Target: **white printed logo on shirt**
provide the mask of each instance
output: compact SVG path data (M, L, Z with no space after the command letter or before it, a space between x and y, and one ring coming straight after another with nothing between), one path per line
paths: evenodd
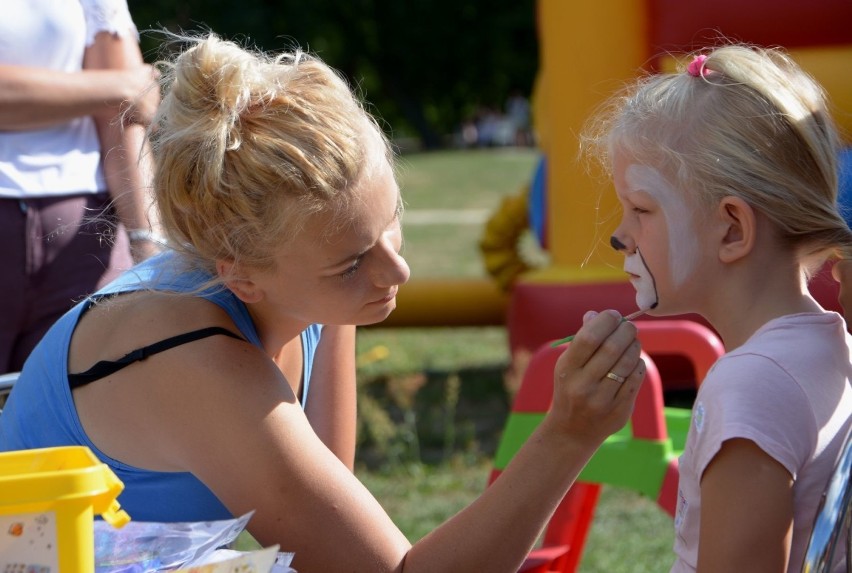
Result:
M693 412L693 423L697 431L700 432L702 431L704 422L705 409L703 403L700 402L695 405Z

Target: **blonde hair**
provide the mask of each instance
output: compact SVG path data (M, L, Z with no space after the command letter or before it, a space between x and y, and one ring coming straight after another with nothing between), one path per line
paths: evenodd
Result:
M839 140L822 88L781 50L729 44L709 52L698 75L685 72L645 76L612 99L592 121L584 139L608 170L614 151L621 150L637 160L654 164L672 176L680 189L691 191L700 203L710 207L726 196L738 196L771 219L781 239L797 251L810 271L839 249L852 255L852 234L838 209L838 162Z
M311 215L331 212L345 224L346 206L357 194L358 187L377 168L392 160L391 148L381 130L346 83L336 72L317 58L298 50L273 56L249 50L211 34L200 38L180 38L191 44L164 67L163 80L166 90L150 133L156 164L155 191L164 230L171 245L195 265L214 274L216 260L228 260L259 269L270 269L282 243L296 235Z

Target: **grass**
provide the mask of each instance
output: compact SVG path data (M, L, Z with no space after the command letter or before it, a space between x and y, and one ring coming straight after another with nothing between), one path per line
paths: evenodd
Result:
M472 502L485 487L491 465L488 459L457 456L441 465L411 464L391 472L360 472L360 478L365 485L381 503L383 507L413 544L447 519Z
M490 209L496 207L501 197L515 193L530 180L539 155L536 150L525 148L501 148L484 150L441 151L403 156L399 161L398 177L407 209Z
M398 176L407 212L422 210L478 211L487 214L495 211L503 197L517 193L530 181L539 156L535 150L523 148L506 148L493 150L443 151L404 156L400 161ZM405 214L403 220L405 241L404 254L411 268L413 278L476 277L487 277L478 248L478 242L483 230L483 224L444 224L420 225L409 223Z
M593 522L587 538L579 569L579 573L653 573L668 571L673 561L673 527L671 518L649 500L631 491L613 487L603 487ZM487 459L472 460L458 457L441 466L411 465L389 474L377 473L362 474L361 479L382 504L411 542L415 542L475 499L485 486L491 466Z
M669 571L674 559L673 547L674 533L672 519L651 501L631 491L613 487L603 487L579 569L579 573L653 573Z
M396 376L428 371L439 371L450 372L468 368L486 367L503 368L509 365L507 331L501 327L438 328L404 328L390 329L380 328L360 329L358 336L357 347L359 356L363 356L372 349L383 345L387 350L387 356L382 360L360 364L358 377L369 379L385 375Z

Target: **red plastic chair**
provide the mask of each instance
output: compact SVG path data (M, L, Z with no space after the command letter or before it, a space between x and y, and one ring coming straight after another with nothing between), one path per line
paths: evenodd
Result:
M604 483L633 489L655 500L669 515L674 515L677 491L677 458L682 449L690 412L664 408L663 386L659 370L651 356L655 353L685 356L696 371L696 386L724 350L720 341L710 329L690 321L673 320L636 322L647 368L646 380L637 396L635 409L627 428L609 438L590 461L561 503L547 525L541 546L531 552L520 571L532 573L545 572L574 572L578 567L601 487ZM489 483L498 478L502 470L540 422L550 406L553 388L553 373L556 361L565 347L552 348L546 343L534 353L524 374L521 386L515 398L496 456ZM669 435L669 418L677 429L675 440ZM630 472L622 471L629 464Z
M686 359L692 367L695 389L699 386L713 365L725 352L724 345L719 337L709 328L694 321L677 319L671 320L637 321L638 335L644 351L653 357L658 357L675 355ZM668 435L676 452L683 452L690 419L690 410L664 407L665 418ZM660 490L657 502L666 512L673 516L676 510L678 473L677 456L669 467ZM672 387L665 380L663 379L664 387Z

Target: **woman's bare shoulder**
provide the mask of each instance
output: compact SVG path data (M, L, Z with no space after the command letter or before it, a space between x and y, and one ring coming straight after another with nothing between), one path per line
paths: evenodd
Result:
M162 471L187 470L180 461L203 444L201 436L214 434L224 418L233 420L243 415L236 406L251 412L260 411L282 401L294 400L280 372L259 347L227 336L212 336L177 346L128 365L103 378L75 389L74 398L84 428L96 445L109 455L131 465ZM220 326L236 334L240 333L226 313L214 304L200 298L147 293L120 296L96 305L81 320L73 338L69 358L69 373L83 372L101 360L115 361L132 351L181 334L212 326ZM249 386L256 399L241 396ZM139 446L139 435L145 435L144 447Z
M215 304L199 297L147 291L139 291L119 295L97 301L81 317L72 337L68 360L69 372L82 372L100 360L115 360L134 350L180 334L211 326L220 326L240 334L225 311Z

